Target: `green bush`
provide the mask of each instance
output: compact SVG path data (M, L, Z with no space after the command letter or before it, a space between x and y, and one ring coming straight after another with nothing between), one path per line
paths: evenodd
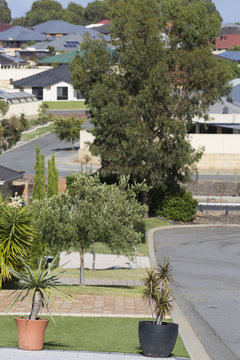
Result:
M198 202L193 197L191 193L188 193L184 192L182 193L172 194L166 196L160 209L157 210L157 215L163 216L167 219L173 220L179 222L186 222L194 220L196 216Z

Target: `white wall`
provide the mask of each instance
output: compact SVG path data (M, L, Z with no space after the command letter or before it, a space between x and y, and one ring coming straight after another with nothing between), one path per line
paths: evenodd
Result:
M240 156L240 134L190 134L189 137L191 143L194 148L197 149L201 147L204 147L205 149L204 153L219 154L239 154Z
M0 120L2 120L4 118L9 118L12 116L19 116L22 114L23 114L28 117L29 116L38 116L38 113L39 107L42 103L42 101L36 101L34 102L25 103L13 104L9 104L9 110L6 115L2 116L0 114Z
M61 101L79 101L74 95L74 90L72 86L72 85L69 84L64 82L60 82L58 83L48 87L44 87L43 90L43 101L57 101L57 87L68 87L68 100L58 100ZM25 87L24 90L25 91L32 94L32 87ZM16 91L18 90L16 89L15 89Z
M240 122L240 114L210 114L209 116L209 120L206 121L205 122L203 118L199 118L195 117L194 120L195 121L205 124L210 123L234 123L239 124Z

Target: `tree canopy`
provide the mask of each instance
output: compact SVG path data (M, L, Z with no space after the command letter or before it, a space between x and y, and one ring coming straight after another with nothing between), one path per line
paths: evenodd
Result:
M207 108L229 90L228 81L233 75L227 63L219 62L212 55L210 42L218 33L220 26L217 14L210 14L201 1L188 2L184 5L182 0L169 0L164 5L153 0L134 0L130 2L119 0L112 6L110 14L113 43L119 52L119 61L115 65L103 41L98 42L87 38L82 46L84 56L76 56L70 65L72 81L75 89L80 90L85 97L94 127L92 132L95 138L90 150L96 155L101 155L102 173L130 174L132 179L139 182L145 180L148 186L160 187L164 190L174 189L177 183L189 181L190 166L199 159L200 153L195 151L188 142L187 134L194 117L205 115Z
M5 23L10 23L11 21L11 12L9 8L6 0L0 0L0 22Z

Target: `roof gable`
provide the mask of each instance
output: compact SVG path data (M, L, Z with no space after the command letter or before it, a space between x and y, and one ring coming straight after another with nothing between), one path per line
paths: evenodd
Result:
M47 39L46 35L40 33L21 26L14 26L9 29L1 32L0 33L0 41L43 41Z
M69 68L67 64L63 64L53 68L34 75L16 81L11 84L18 87L44 87L53 85L62 81L70 84L71 82L70 76L70 72Z
M3 183L11 181L19 178L23 176L22 175L21 173L16 171L0 165L0 183Z

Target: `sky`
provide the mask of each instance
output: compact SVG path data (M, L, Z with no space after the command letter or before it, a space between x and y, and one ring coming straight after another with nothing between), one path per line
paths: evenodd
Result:
M223 23L234 22L240 22L240 0L212 0L215 4L223 19ZM26 11L30 10L32 3L36 0L7 0L8 5L11 10L12 16L13 18L16 17L24 16ZM81 5L85 7L90 0L58 0L62 5L65 9L71 1Z

